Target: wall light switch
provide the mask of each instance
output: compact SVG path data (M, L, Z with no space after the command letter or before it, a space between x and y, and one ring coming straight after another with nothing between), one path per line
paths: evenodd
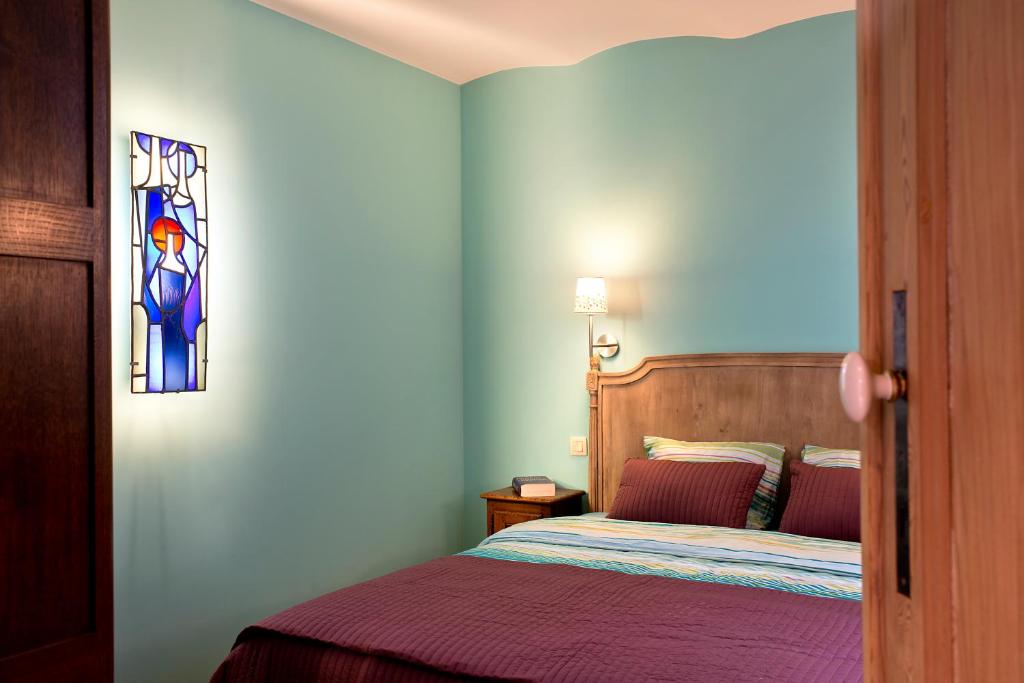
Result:
M574 437L570 437L570 454L574 456L585 456L588 454L587 449L587 437L576 436Z

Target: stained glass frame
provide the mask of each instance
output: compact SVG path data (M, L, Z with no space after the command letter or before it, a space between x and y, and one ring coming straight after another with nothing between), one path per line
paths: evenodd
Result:
M131 393L181 393L207 390L209 228L207 197L207 147L193 143L136 131L130 132L131 211Z

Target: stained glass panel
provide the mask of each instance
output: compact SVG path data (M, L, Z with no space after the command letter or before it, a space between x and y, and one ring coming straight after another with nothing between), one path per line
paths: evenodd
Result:
M161 393L205 390L207 354L206 318L208 255L208 233L206 199L206 147L145 133L131 132L132 328L132 392L137 393Z

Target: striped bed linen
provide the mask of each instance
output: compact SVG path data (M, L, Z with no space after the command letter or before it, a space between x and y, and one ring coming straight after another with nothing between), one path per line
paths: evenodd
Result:
M801 458L804 463L820 467L841 468L860 468L860 450L830 448L812 445L805 445L802 450Z
M545 564L564 564L597 569L771 589L813 596L853 600L861 598L860 543L806 537L769 531L703 526L638 522L606 519L604 512L585 515L543 519L517 524L496 533L461 555Z

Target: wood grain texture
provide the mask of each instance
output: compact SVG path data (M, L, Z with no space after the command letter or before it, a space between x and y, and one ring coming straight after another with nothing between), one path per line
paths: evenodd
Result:
M12 683L24 681L108 681L113 679L109 230L109 10L107 0L46 0L36 3L0 3L0 264L0 331L6 343L0 347L0 444L3 478L0 518L4 595L17 597L0 600L0 680Z
M0 334L8 342L0 368L0 384L5 394L0 415L0 435L4 435L0 458L0 558L4 558L2 581L4 608L0 615L0 657L88 633L91 628L91 551L90 532L91 462L88 354L63 353L58 349L83 349L89 347L89 304L90 276L87 264L0 256Z
M568 489L560 487L556 487L556 492L554 496L535 497L524 497L517 494L512 486L483 493L479 497L486 500L536 503L545 505L563 502L567 500L583 496L586 492L576 489Z
M950 367L951 410L950 429L953 454L953 544L955 548L955 672L960 681L1024 681L1024 556L1024 505L1021 494L1024 483L1024 230L1024 6L1017 0L950 3L949 58L951 236Z
M952 468L949 432L950 400L949 392L948 267L949 201L947 155L947 0L922 0L915 5L914 174L913 217L907 242L908 282L907 373L918 388L908 388L910 463L909 471L914 649L911 670L921 680L936 681L950 680L953 663L952 595L953 567L951 484Z
M596 388L592 393L590 480L590 508L598 512L609 509L627 459L644 457L643 436L654 435L686 440L711 441L768 441L786 445L788 458L798 457L802 446L807 443L843 448L858 448L858 429L843 413L838 396L838 369L842 354L709 354L649 357L632 370L621 373L599 373ZM784 502L787 482L785 478L779 500Z
M899 289L907 292L908 428L911 597L902 596L896 589L894 414L891 407L878 403L863 427L862 531L863 535L865 680L948 680L952 674L952 559L948 422L947 247L948 220L946 106L946 0L867 0L858 6L858 81L861 313L861 352L875 371L893 367L892 294Z
M92 104L91 80L89 76L92 47L88 28L89 2L63 0L34 0L30 2L0 2L0 196L38 199L47 203L86 206L93 205L90 162L93 148L91 112Z
M916 118L914 103L915 75L913 2L904 0L882 1L879 15L881 39L880 126L881 151L881 214L883 242L879 248L882 280L874 307L880 318L874 329L880 333L881 357L869 359L872 369L880 370L893 367L892 292L907 289L908 268L906 243L914 215L916 177L913 166ZM873 456L881 465L881 494L874 496L879 504L881 537L862 539L882 552L881 592L883 597L884 643L881 681L905 681L914 679L913 659L916 646L912 629L913 603L897 591L896 556L895 460L894 455L895 428L893 407L876 402L874 410L881 413L881 451ZM916 584L916 565L911 557L911 581ZM917 531L915 520L910 520L910 535ZM910 446L912 468L915 449ZM907 294L913 299L918 292L912 291ZM914 377L915 391L919 378Z
M872 367L879 367L883 361L884 347L882 252L884 248L881 213L881 30L880 3L874 0L866 0L859 4L856 17L857 26L858 182L859 304L860 352ZM861 458L861 522L862 544L862 616L865 680L870 683L883 680L885 653L885 608L883 536L884 517L882 513L884 477L882 456L883 448L881 410L872 410L860 428Z
M90 261L96 253L96 232L87 228L94 223L94 209L50 204L45 202L4 198L0 202L0 241L6 254L34 257L84 261Z

